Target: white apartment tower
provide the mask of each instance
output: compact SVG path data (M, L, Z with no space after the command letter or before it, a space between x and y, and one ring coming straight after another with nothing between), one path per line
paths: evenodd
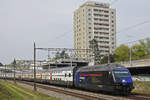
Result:
M74 49L89 49L89 41L95 39L98 41L98 45L102 56L107 55L110 53L111 54L113 53L116 47L116 10L111 8L110 8L109 4L104 3L100 3L91 1L89 1L81 5L74 13ZM88 55L84 55L85 53L84 54L80 52L76 52L76 57L80 59L81 58L87 59Z

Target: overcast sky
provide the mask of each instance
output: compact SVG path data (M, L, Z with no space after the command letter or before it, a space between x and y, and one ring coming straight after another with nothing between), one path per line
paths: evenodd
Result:
M40 47L60 47L73 48L73 12L82 4L88 0L0 0L0 62L5 63L3 64L10 63L14 58L19 59L32 59L33 57L33 41L36 41L37 46ZM119 31L125 28L142 22L148 20L150 20L150 0L117 0L112 6L112 8L116 8L117 14L117 31ZM150 37L150 23L146 23L135 28L117 33L117 45L127 42L140 39L147 37ZM97 1L102 2L106 2L110 3L116 0L113 0L94 0Z

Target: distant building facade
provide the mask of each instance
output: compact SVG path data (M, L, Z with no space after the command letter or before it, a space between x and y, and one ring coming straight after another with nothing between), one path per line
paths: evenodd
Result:
M116 47L116 10L111 8L110 9L110 5L105 3L101 3L89 1L81 5L74 13L74 49L89 49L89 41L95 39L98 41L98 45L101 52L101 56L107 55L110 53L111 55L114 51ZM76 58L81 58L88 59L88 53L85 53L78 51L75 53Z

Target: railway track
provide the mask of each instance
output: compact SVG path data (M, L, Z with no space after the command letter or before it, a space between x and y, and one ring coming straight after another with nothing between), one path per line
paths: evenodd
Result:
M126 98L137 100L150 100L150 95L142 94L132 94Z
M90 92L79 90L67 88L60 87L52 86L42 84L38 84L37 82L37 87L40 88L56 92L63 94L68 95L79 98L83 100L128 100L122 97L117 97L109 95L107 95L96 93ZM17 81L20 83L26 84L32 86L33 86L33 83L31 82L21 81Z
M79 98L83 100L150 100L150 95L138 94L132 94L129 96L116 96L108 95L97 93L89 92L80 90L67 88L61 87L52 86L43 84L36 83L37 87L40 88L47 90L56 92L58 93L67 95ZM19 83L26 84L32 86L33 86L33 82L19 81L16 82Z
M48 90L60 93L67 95L70 95L75 97L80 98L84 100L106 100L104 99L100 98L88 95L83 95L82 93L82 95L79 93L68 91L65 89L56 88L45 85L41 84L37 84L36 83L37 87ZM18 82L21 83L26 84L32 86L33 86L33 83L29 82L21 81Z

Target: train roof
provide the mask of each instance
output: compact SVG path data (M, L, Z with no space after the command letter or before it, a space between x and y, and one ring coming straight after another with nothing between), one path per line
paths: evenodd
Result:
M113 63L114 64L106 64L93 66L87 66L79 68L79 71L111 71L115 69L126 68L122 65Z
M50 69L46 71L48 72L55 71L64 71L73 70L74 66L71 67L71 66L67 67L57 68Z

